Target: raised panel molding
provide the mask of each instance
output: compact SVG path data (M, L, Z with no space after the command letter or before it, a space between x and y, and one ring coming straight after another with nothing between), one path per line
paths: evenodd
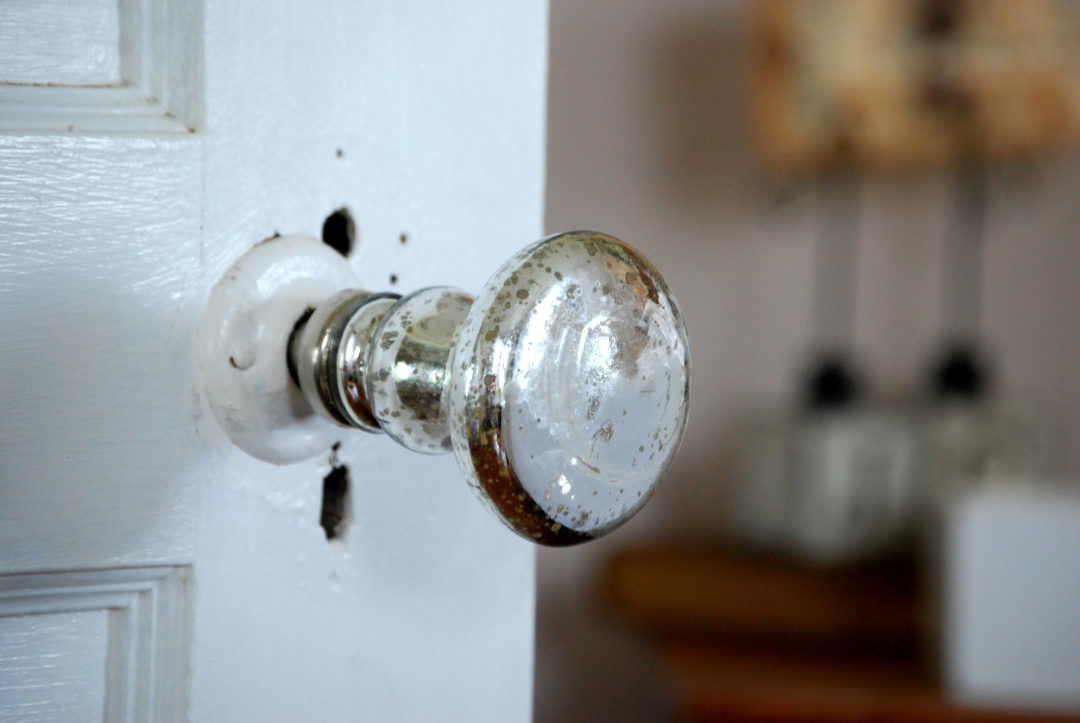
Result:
M203 0L119 0L116 56L119 64L119 82L99 84L56 84L47 73L36 83L21 76L18 82L0 81L0 132L35 133L194 133L202 124L205 112L204 89ZM52 42L58 45L86 43L86 39L79 37L53 37ZM8 0L26 5L20 11L26 13L41 11L31 0Z
M102 611L107 614L104 705L104 721L186 721L190 673L190 568L186 566L157 566L89 571L8 575L0 576L0 619L35 615Z

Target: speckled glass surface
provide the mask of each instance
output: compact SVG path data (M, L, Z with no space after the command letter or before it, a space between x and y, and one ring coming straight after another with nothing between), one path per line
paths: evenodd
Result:
M478 295L460 331L450 361L453 368L447 393L453 449L469 483L511 529L532 541L552 545L569 545L603 535L629 519L648 499L671 462L682 437L688 413L690 360L685 326L676 303L658 272L635 250L612 237L592 232L574 232L550 237L523 250L499 269Z
M473 297L462 291L447 287L428 287L400 299L386 312L374 333L366 355L365 391L374 415L383 430L401 444L414 451L436 453L449 451L451 447L445 398L449 358L458 331L471 307Z

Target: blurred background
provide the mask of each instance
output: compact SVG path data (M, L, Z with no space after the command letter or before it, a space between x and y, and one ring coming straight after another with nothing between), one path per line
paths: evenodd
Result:
M639 246L662 271L681 304L690 332L694 365L691 418L681 453L650 506L620 532L584 547L540 551L535 706L536 720L967 720L1066 719L1080 714L1080 282L1080 158L1072 148L1080 133L1080 3L1045 0L747 0L551 0L546 226L550 231L598 228Z

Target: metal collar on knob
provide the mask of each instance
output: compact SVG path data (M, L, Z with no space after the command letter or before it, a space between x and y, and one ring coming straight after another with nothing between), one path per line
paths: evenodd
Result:
M372 432L382 431L366 397L363 384L364 352L376 324L401 295L392 293L370 293L349 288L332 296L304 315L291 334L287 349L287 363L295 381L313 410L335 423Z

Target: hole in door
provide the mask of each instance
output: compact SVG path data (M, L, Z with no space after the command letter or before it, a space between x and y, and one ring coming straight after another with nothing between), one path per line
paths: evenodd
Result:
M355 240L356 232L355 224L347 208L342 207L329 215L324 222L322 230L322 241L344 256L348 256L352 249Z
M324 530L327 540L342 539L348 526L349 507L349 472L347 466L339 465L333 467L323 480L323 492L319 524Z

